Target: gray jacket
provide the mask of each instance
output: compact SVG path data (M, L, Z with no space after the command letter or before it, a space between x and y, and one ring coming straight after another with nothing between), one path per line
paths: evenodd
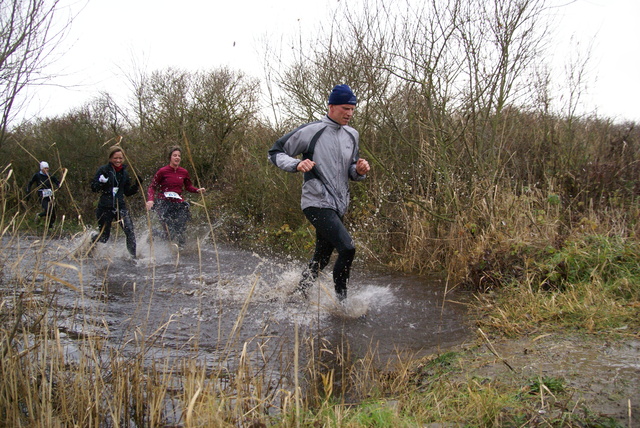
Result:
M334 209L341 217L346 213L350 201L349 179L358 181L366 178L356 173L356 163L359 157L359 134L354 128L347 126L341 126L326 116L323 119L303 125L288 133L276 141L268 153L269 160L278 167L288 172L297 172L297 165L302 161L295 157L302 154L304 159L311 159L317 164L311 171L304 174L304 183L302 189L301 205L302 209L309 207Z

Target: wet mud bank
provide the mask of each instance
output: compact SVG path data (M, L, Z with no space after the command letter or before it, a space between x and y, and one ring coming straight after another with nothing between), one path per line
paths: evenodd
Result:
M562 412L592 414L616 421L616 426L633 427L640 426L640 339L631 335L618 337L614 340L590 335L580 335L573 333L555 333L507 339L478 340L476 344L467 344L455 348L462 352L463 358L460 363L465 366L456 379L460 381L474 378L481 383L500 383L528 388L526 394L534 394L538 399L538 419L530 421L532 425L543 424L544 420L561 420ZM539 382L551 384L556 381L561 382L562 393L545 386L538 388L531 387Z

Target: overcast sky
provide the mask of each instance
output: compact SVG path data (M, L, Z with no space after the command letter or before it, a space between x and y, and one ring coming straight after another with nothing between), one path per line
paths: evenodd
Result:
M47 86L40 87L33 93L27 115L50 116L61 114L90 100L104 90L118 97L129 93L126 75L133 67L151 71L173 66L189 70L206 70L225 65L260 77L262 41L266 38L276 42L301 30L310 30L326 19L327 10L334 7L339 0L233 0L225 3L206 0L85 0L62 0L68 2L67 14L77 15L61 48L62 56L51 68L51 73L58 76ZM558 9L559 31L556 40L555 64L560 64L577 50L566 51L572 36L580 42L580 50L592 44L588 94L583 99L583 109L603 116L640 121L640 85L638 77L640 66L640 0L552 0L554 4L566 5Z

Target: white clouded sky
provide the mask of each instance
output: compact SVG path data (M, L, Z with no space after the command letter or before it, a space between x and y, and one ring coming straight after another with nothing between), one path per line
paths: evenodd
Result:
M260 77L262 41L266 36L277 43L284 34L292 35L301 29L315 29L320 22L325 22L328 8L333 8L339 0L233 0L225 2L206 0L89 0L79 13L83 0L70 0L71 9L77 16L64 43L62 58L55 63L50 73L60 76L53 80L53 86L41 87L33 93L28 114L50 116L64 113L98 95L100 91L106 91L116 96L130 93L125 74L135 66L150 72L171 66L196 71L225 65ZM640 26L636 23L640 18L640 0L552 0L557 4L566 4L557 10L560 25L557 40L556 63L570 56L566 51L569 38L574 36L583 48L593 44L588 75L588 93L583 99L583 109L603 116L640 121L640 85L637 78L640 67Z
M104 91L117 95L128 93L126 74L134 67L149 72L171 66L189 70L203 70L225 65L258 76L260 59L258 52L262 39L298 29L302 25L311 26L324 13L323 6L331 0L316 0L312 2L297 0L234 0L223 2L204 0L87 0L70 0L70 6L63 13L77 15L59 51L65 54L51 66L50 73L57 76L50 85L38 87L34 93L29 112L36 115L53 115L67 112L69 108L77 107Z
M561 58L569 54L562 51L568 38L573 36L585 47L592 44L588 74L589 78L588 95L584 98L585 108L590 111L596 110L601 116L640 121L640 45L640 0L578 0L560 9L561 24L559 28L559 50L556 54ZM561 5L564 0L557 0Z

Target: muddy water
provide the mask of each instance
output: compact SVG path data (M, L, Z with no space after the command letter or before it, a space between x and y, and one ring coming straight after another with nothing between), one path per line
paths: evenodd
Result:
M335 301L330 277L321 275L317 285L310 289L308 299L292 298L288 295L296 286L304 262L268 257L214 243L210 240L192 242L180 251L163 242L151 242L147 236L140 239L137 262L130 261L121 239L99 245L86 257L88 234L69 240L48 240L23 239L5 252L5 265L11 265L12 275L26 277L38 287L57 290L57 303L62 310L58 321L63 332L71 336L81 333L104 336L113 346L134 351L144 347L151 359L156 352L182 354L198 349L198 355L213 364L248 349L254 361L264 364L282 364L282 356L292 355L297 327L301 344L310 336L330 344L342 343L352 357L359 358L374 350L381 365L395 359L398 354L426 354L463 342L469 337L463 293L447 292L442 282L404 275L375 272L355 264L345 305Z

